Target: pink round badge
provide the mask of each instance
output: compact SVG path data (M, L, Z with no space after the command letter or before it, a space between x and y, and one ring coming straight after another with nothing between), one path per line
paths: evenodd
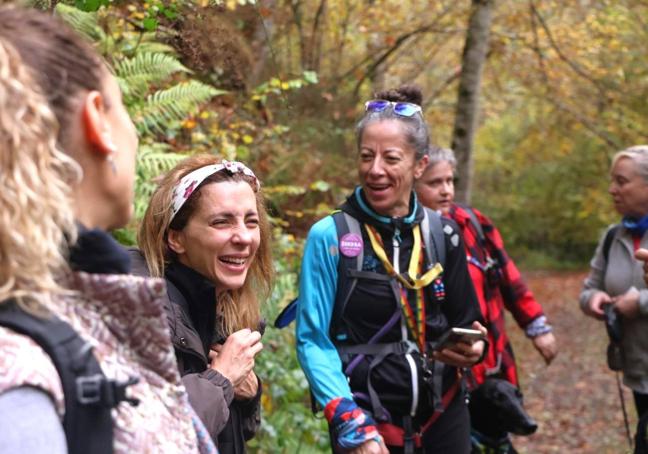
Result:
M356 257L360 254L363 249L363 241L360 235L352 233L348 233L343 236L340 240L340 244L339 248L342 254L348 257Z

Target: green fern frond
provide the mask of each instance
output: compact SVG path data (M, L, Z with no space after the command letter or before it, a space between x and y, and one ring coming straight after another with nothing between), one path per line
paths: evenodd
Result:
M139 45L137 49L138 52L147 53L156 53L175 54L176 52L172 46L165 44L159 42L142 40ZM156 34L152 34L154 39Z
M168 144L158 143L140 145L137 157L137 175L146 178L153 178L173 168L177 163L186 158L183 154L171 152L171 148Z
M152 83L162 81L174 73L179 72L190 72L178 59L171 55L162 53L138 53L132 58L124 59L116 63L115 68L116 75L121 78L128 84L131 80L151 82Z
M140 33L135 33L131 32L124 35L125 39L121 42L120 51L125 56L131 57L139 53L159 53L175 55L176 51L172 46L156 41L158 38L155 33L150 32Z
M217 89L213 87L194 80L190 80L176 85L167 89L161 90L149 96L143 104L136 104L131 107L131 114L140 133L163 132L164 128L169 122L182 119L195 110L198 105L218 95L226 93L226 91Z
M135 219L142 219L151 197L157 186L157 179L162 175L170 170L178 163L187 157L186 155L170 152L171 146L161 143L152 143L150 144L142 144L138 150L136 168Z
M129 106L143 98L149 90L149 86L148 79L146 75L138 76L131 77L127 80L120 77L115 77L121 89L125 105Z
M91 40L101 43L105 42L106 36L104 32L98 24L96 13L86 12L80 10L75 7L66 5L62 3L58 3L55 8L56 14L78 32L82 34Z

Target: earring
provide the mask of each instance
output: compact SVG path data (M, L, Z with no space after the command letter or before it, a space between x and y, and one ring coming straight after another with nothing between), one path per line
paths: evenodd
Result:
M117 170L114 158L116 151L111 151L109 155L106 158L107 161L111 167L113 174L115 175L117 174Z

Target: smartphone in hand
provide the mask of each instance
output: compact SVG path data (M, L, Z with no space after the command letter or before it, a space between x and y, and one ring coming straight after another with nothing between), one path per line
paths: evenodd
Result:
M460 342L471 344L479 340L483 340L484 336L481 331L472 329L454 327L444 333L436 343L434 350L440 350L451 347L451 346Z

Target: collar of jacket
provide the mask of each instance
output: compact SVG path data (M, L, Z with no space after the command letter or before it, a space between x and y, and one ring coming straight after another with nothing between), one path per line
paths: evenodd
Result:
M423 217L423 208L418 202L416 194L413 190L410 196L409 212L406 216L398 217L389 217L381 215L375 212L366 199L361 187L357 186L352 194L347 198L346 202L342 205L341 209L360 221L362 223L366 223L392 233L396 230L402 231L409 230L415 225L420 223Z
M214 284L212 283L200 273L176 260L172 260L165 268L165 277L173 282L183 294L190 304L198 304L201 306L207 306L213 310L216 300L216 292Z
M214 284L198 272L176 260L172 260L165 269L165 278L175 286L185 300L187 306L182 309L188 313L191 325L186 328L192 328L199 336L202 346L202 352L206 355L211 345L220 339L216 339L216 312L217 298ZM171 302L182 307L182 302L172 300L174 296L170 294Z
M78 230L78 235L76 243L70 249L70 255L69 260L71 268L75 271L81 271L93 274L129 274L131 269L131 263L129 254L111 235L100 229L89 229L77 222Z
M196 355L207 365L208 359L204 351L204 347L191 319L189 311L189 303L172 281L165 277L167 298L165 298L164 307L169 325L172 343L175 348L184 352ZM149 277L149 271L144 257L140 250L131 247L128 251L131 258L133 274L145 277Z

